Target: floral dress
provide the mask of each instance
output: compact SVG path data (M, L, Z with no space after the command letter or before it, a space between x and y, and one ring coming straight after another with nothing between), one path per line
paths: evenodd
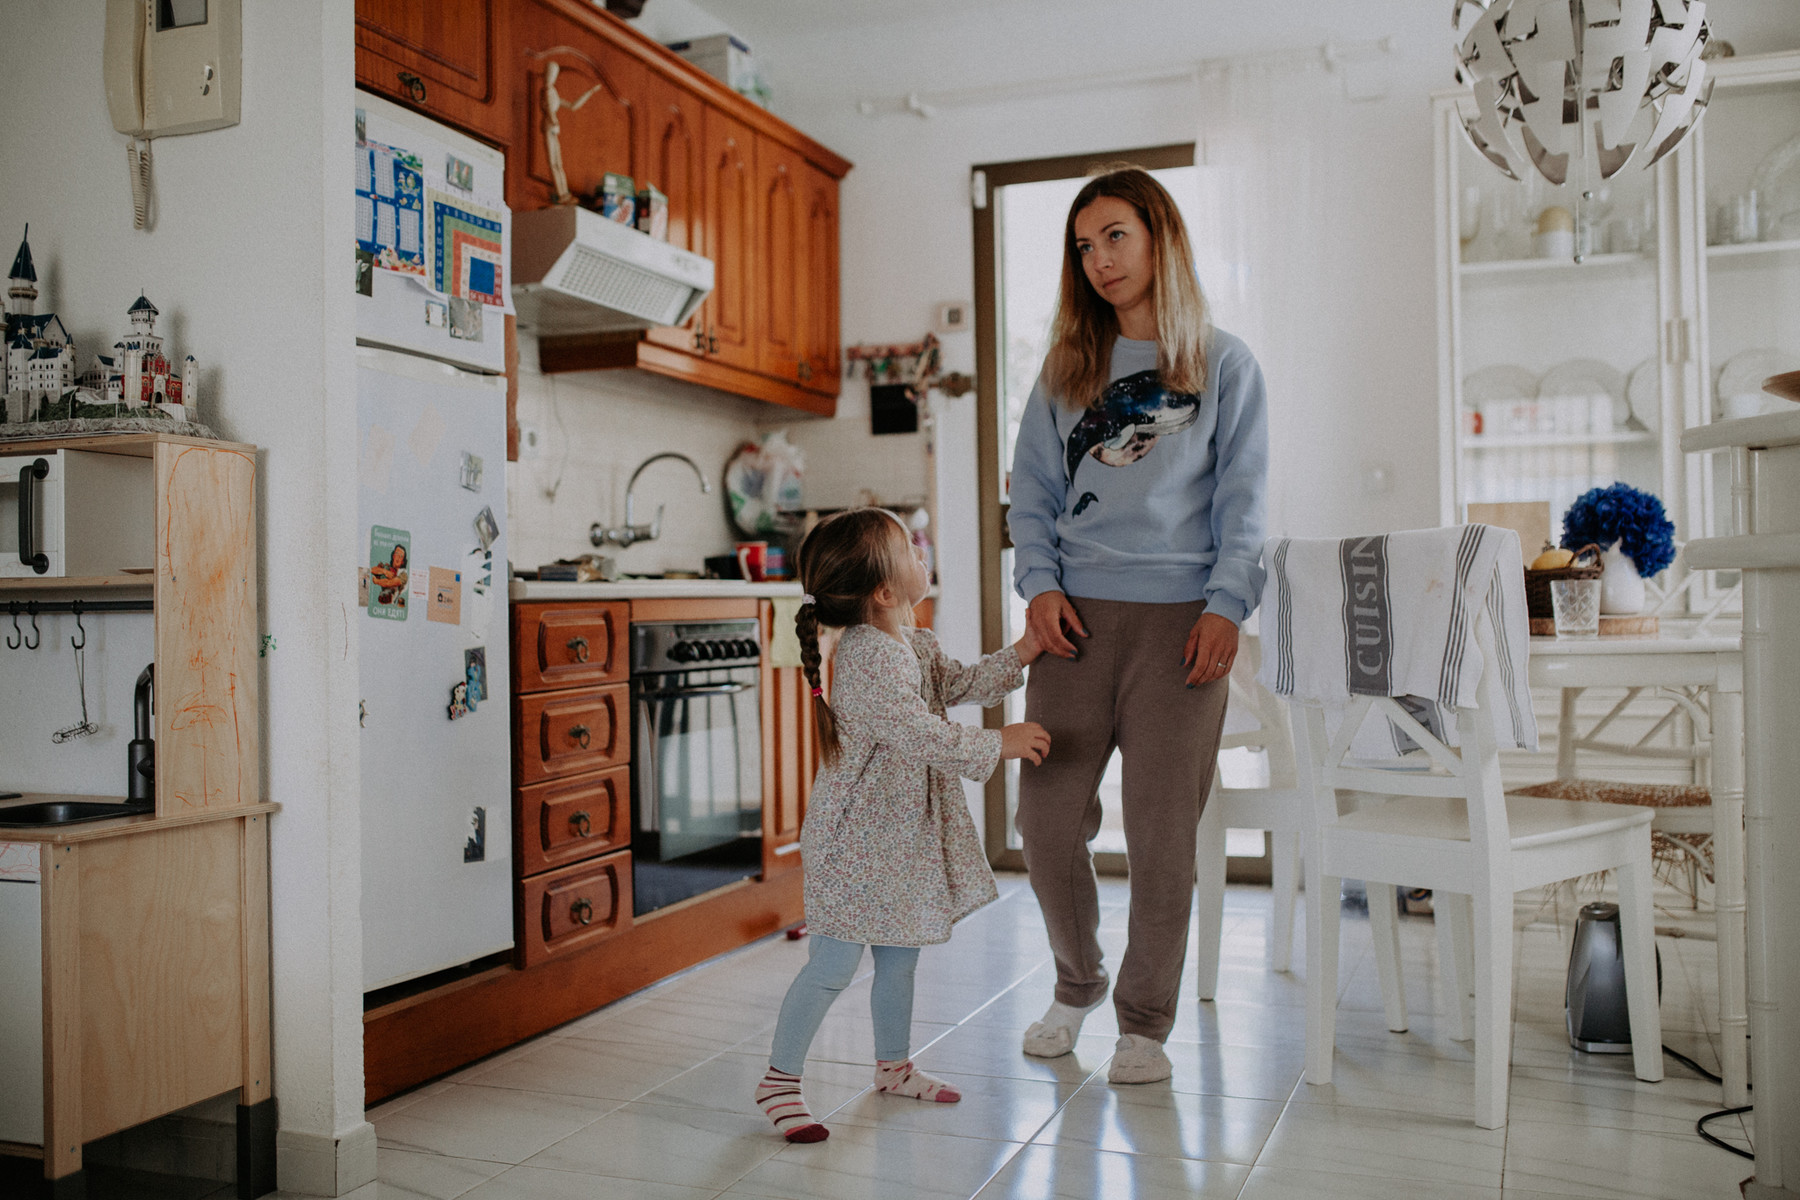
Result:
M1022 667L1010 647L967 666L945 656L929 630L908 630L909 646L871 625L846 629L834 654L831 705L838 722L840 755L816 777L802 834L806 917L811 932L845 941L876 945L918 946L948 941L952 924L998 896L957 776L985 781L1000 760L1000 733L948 721L946 707L970 702L990 707L1023 682Z

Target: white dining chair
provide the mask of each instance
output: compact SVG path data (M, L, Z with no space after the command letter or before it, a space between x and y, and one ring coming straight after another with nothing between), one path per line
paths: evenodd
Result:
M1240 636L1240 650L1229 676L1229 701L1221 749L1242 748L1263 752L1267 767L1267 784L1258 787L1226 786L1216 769L1196 837L1197 939L1195 949L1199 999L1210 1000L1215 997L1221 951L1228 829L1266 830L1270 835L1270 864L1273 898L1271 926L1265 956L1270 969L1283 972L1290 970L1300 877L1301 849L1309 814L1300 788L1287 706L1255 678L1260 665L1260 640L1248 631Z
M1293 703L1300 785L1308 800L1312 825L1307 856L1307 1083L1321 1085L1331 1082L1338 980L1339 898L1342 878L1366 881L1390 1027L1406 1025L1396 939L1390 925L1395 884L1429 887L1450 912L1467 896L1472 927L1461 978L1472 982L1476 1126L1499 1129L1506 1121L1511 1035L1514 892L1610 869L1617 872L1635 1075L1646 1082L1662 1079L1661 1027L1655 974L1649 808L1505 795L1499 764L1495 716L1504 707L1490 614L1484 607L1476 631L1484 665L1475 706L1454 710L1460 747L1445 745L1391 697L1358 696L1351 701L1336 732L1328 734L1325 709L1315 704ZM1391 721L1422 747L1423 759L1375 763L1349 758L1357 728L1370 716ZM1358 793L1345 812L1340 816L1339 792Z

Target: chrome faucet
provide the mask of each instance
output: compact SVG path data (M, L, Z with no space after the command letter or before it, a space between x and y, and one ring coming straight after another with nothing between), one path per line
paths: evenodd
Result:
M655 519L647 525L635 523L634 489L637 480L648 466L662 459L677 459L687 464L695 473L703 493L710 494L713 488L699 467L686 455L675 452L663 452L650 456L638 466L629 480L626 494L625 523L619 527L607 527L595 522L590 528L590 543L598 548L610 543L625 548L642 541L658 538L665 505L659 504Z

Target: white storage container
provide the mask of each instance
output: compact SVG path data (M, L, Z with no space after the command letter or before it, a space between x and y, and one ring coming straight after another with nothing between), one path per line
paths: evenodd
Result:
M128 570L148 570L154 567L154 482L152 458L140 456L66 449L0 455L0 578L81 578L117 575Z
M667 48L723 82L734 91L761 101L761 88L753 56L747 45L728 32L705 37L670 43Z

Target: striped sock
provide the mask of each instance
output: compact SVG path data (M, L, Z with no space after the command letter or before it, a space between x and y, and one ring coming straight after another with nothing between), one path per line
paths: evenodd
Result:
M877 1060L875 1083L878 1091L940 1103L956 1103L962 1098L960 1092L946 1082L915 1069L911 1059L899 1060Z
M801 1090L801 1076L784 1072L771 1066L755 1092L755 1102L773 1122L778 1130L789 1142L808 1143L825 1140L829 1135L828 1130L814 1119L805 1104Z

